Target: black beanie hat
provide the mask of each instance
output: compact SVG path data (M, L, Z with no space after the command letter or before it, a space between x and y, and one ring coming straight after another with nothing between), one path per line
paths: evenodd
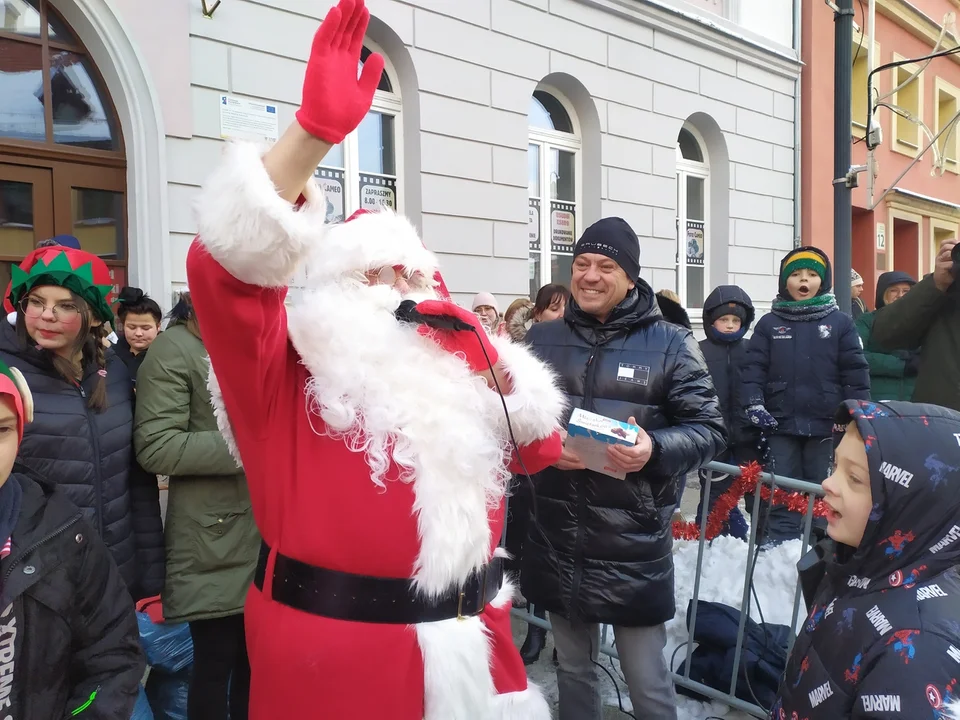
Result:
M576 244L573 257L586 253L603 255L615 261L624 271L628 278L635 283L640 280L640 246L638 237L626 221L618 217L608 217L598 221L586 229Z
M718 319L726 315L733 315L739 318L743 324L747 322L747 308L736 302L730 302L718 306L711 311L708 318L710 326Z

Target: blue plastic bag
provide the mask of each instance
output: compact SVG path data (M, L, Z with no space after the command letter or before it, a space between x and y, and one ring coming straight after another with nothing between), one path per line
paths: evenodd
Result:
M137 701L132 715L130 720L156 720L150 705L145 689L141 685Z
M189 667L174 674L169 674L162 671L151 670L146 686L146 690L153 712L153 720L187 720L187 708L189 684L191 670Z
M148 665L152 668L161 670L169 674L174 674L193 663L193 644L188 623L170 624L154 624L146 612L138 612L137 614L141 644L145 653Z

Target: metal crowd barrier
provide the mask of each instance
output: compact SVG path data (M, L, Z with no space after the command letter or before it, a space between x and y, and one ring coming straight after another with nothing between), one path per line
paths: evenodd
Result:
M748 605L755 564L755 556L758 551L756 534L762 502L754 502L751 516L750 531L747 546L747 559L733 668L729 692L724 692L690 679L690 669L697 618L701 574L706 538L706 529L709 512L709 493L704 493L694 587L686 647L685 671L682 676L670 669L675 685L686 688L710 699L716 700L758 718L767 718L770 712L756 704L736 697L736 688L739 677L747 613L743 611ZM808 495L808 505L803 525L801 556L809 549L815 498L824 495L821 485L765 472L760 477L760 482L771 487L771 492L777 488ZM512 616L551 631L550 621L532 615L532 606L525 609L513 609ZM802 595L798 577L790 623L791 631L789 652L795 639L797 617ZM739 467L717 462L709 462L702 469L738 477L742 473ZM602 631L600 653L619 660L616 647L608 641L611 626L603 626Z

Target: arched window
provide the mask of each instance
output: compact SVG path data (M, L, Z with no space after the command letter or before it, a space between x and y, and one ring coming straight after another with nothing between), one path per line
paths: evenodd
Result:
M531 98L528 116L529 132L528 162L529 204L529 276L531 297L535 296L541 286L550 282L570 285L573 246L579 234L577 218L580 201L581 170L580 157L581 142L575 117L558 95L545 89L537 89Z
M709 286L708 272L709 262L709 223L708 200L709 166L703 140L692 126L684 126L679 133L677 144L677 206L678 210L676 267L677 271L677 292L686 308L691 309L702 308Z
M83 249L101 255L110 267L117 287L126 284L127 228L125 189L126 167L123 139L113 104L99 73L80 41L47 0L3 0L0 4L0 284L7 285L11 264L19 262L38 242L58 234L76 235Z
M327 209L326 222L340 222L358 209L373 209L383 205L399 211L402 199L398 181L402 157L398 140L402 137L400 124L401 101L392 67L387 63L381 77L371 110L357 129L331 150L315 172L315 177L326 197ZM387 57L369 41L362 50L358 73L372 52L378 52Z

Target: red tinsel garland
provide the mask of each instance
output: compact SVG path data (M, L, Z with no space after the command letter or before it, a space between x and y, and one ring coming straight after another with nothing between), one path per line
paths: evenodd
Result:
M719 536L733 508L737 506L741 498L748 492L755 492L764 469L756 462L741 466L741 475L735 479L729 490L715 501L707 520L706 535L707 541L712 540ZM778 488L772 494L769 486L761 484L760 493L762 499L778 506L783 506L794 512L806 513L808 505L808 496L798 492L788 492ZM674 521L673 526L673 537L678 540L698 540L700 536L700 527L698 523L689 521ZM814 517L824 517L826 512L823 499L816 499L814 503Z

